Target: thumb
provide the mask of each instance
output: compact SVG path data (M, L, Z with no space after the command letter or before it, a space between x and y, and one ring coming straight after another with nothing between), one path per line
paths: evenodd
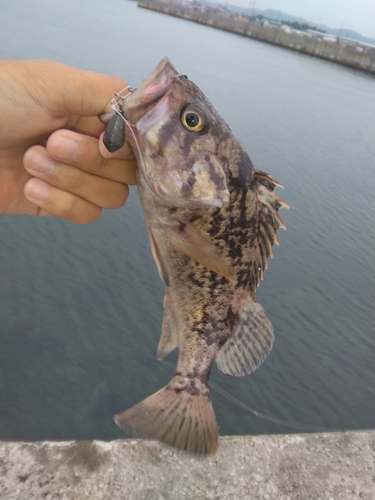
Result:
M56 62L44 60L23 61L23 70L29 93L35 92L34 100L38 102L49 114L57 118L72 116L96 116L111 109L109 103L115 93L127 86L126 82L118 77L80 69Z
M62 84L64 91L62 102L67 113L71 115L90 116L97 116L101 114L113 110L110 106L110 102L115 93L127 86L126 82L118 77L75 68L70 68L63 65L60 75L63 79Z

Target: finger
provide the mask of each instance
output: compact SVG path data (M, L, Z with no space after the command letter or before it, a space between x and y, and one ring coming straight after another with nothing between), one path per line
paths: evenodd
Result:
M63 94L66 108L70 115L89 116L98 116L103 113L111 110L110 101L113 97L115 92L121 91L127 84L125 81L118 77L70 67L71 66L64 66L59 74L59 83L60 87L65 86L65 93ZM74 81L75 92L71 92L72 78ZM63 82L60 81L63 77ZM87 84L90 80L90 85ZM72 73L73 69L74 75Z
M99 137L100 133L103 131L104 127L103 123L99 119L98 117L90 117L82 116L73 124L71 124L71 129L78 133L88 135L95 137Z
M47 150L51 158L77 167L87 172L103 177L128 184L136 184L136 162L130 147L127 142L122 149L122 154L121 158L114 156L104 159L99 150L99 143L98 139L68 130L58 130L50 136L47 142Z
M51 159L46 150L41 146L35 146L27 151L24 156L24 166L28 173L49 184L61 190L68 192L100 207L107 208L118 208L124 204L129 194L129 189L127 184L109 179L89 173L79 168Z
M128 85L121 78L72 67L58 62L44 60L28 60L18 64L24 81L28 83L28 92L46 109L52 112L53 116L61 117L72 116L97 116L111 109L109 102L113 98L114 92L119 91ZM34 87L38 91L37 96L32 95ZM43 99L41 98L40 89L45 90ZM74 82L74 92L72 92L72 82Z
M24 187L24 193L26 198L40 208L38 215L53 215L78 224L84 224L92 222L98 219L101 213L101 208L79 197L67 192L56 188L38 179L33 178L27 181Z

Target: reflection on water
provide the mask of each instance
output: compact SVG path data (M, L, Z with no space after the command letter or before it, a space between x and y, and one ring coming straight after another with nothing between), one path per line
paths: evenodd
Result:
M228 33L137 8L134 2L111 0L106 2L94 1L21 0L3 5L0 21L0 57L5 58L50 58L89 69L121 75L134 86L167 54L178 70L189 75L205 92L245 146L257 168L267 171L286 186L282 196L292 207L281 214L289 229L280 235L280 243L257 295L275 326L276 343L269 358L253 375L236 380L213 369L212 381L249 407L289 423L307 424L306 430L367 428L374 426L374 341L373 330L374 268L373 193L375 189L373 140L375 121L371 106L375 89L375 79L365 74ZM161 329L163 287L151 257L143 217L136 192L133 188L128 204L120 210L106 211L98 222L81 228L60 220L19 217L0 217L0 439L114 439L122 436L111 417L164 386L175 371L176 353L161 362L154 359ZM288 432L292 429L258 417L212 390L215 409L221 434Z

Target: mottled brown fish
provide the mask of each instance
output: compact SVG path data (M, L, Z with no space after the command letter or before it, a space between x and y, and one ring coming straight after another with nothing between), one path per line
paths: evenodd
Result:
M274 243L278 244L276 230L285 226L278 214L279 207L288 207L273 191L276 186L283 187L265 173L255 170L245 150L233 136L230 129L195 84L176 72L167 59L163 59L149 77L123 101L122 112L127 121L127 133L138 159L139 194L144 209L153 256L166 287L162 331L157 354L160 360L177 347L179 351L177 367L173 378L165 387L132 408L115 416L116 423L125 430L156 439L180 449L202 455L214 455L218 446L218 430L208 386L210 372L215 359L220 370L237 377L254 371L268 356L274 340L273 328L262 307L254 298L256 288L263 276Z

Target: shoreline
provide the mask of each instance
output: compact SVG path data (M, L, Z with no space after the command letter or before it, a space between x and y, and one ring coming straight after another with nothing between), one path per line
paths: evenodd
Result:
M333 432L326 433L219 437L219 450L216 456L208 459L196 458L154 441L130 439L123 439L109 442L99 441L32 442L0 442L0 498L8 500L56 500L72 500L88 498L92 500L228 500L245 499L290 500L312 499L327 500L373 500L375 493L375 464L373 458L375 443L375 430L363 431Z
M221 13L216 13L209 11L203 11L196 8L163 0L138 0L137 6L144 8L226 31L302 53L369 73L375 74L375 53L361 52L346 47L341 44L311 38L293 33L288 33L274 27L264 27L245 19L237 19Z

